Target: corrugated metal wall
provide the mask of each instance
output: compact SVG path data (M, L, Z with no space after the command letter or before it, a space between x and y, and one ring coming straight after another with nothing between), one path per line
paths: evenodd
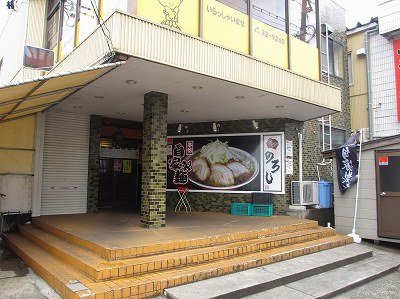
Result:
M89 141L90 119L90 115L64 113L53 111L51 112L46 112L45 125L44 144L41 201L41 215L60 214L86 213L87 209L87 191L88 169Z

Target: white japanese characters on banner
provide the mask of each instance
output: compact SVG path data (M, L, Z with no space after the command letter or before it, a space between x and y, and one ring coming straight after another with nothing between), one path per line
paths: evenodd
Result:
M284 150L283 144L284 140L282 133L274 133L270 135L268 134L263 136L263 167L264 171L263 176L263 191L268 192L280 193L284 193L284 173L285 167L283 163L285 163L283 150Z

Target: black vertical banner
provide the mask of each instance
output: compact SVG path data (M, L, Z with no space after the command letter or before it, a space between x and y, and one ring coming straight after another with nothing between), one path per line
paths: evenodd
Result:
M338 181L339 189L341 194L344 194L347 189L353 184L357 183L358 177L359 162L357 157L356 148L359 144L359 137L360 133L358 132L353 134L345 144L340 147L336 149L337 169Z

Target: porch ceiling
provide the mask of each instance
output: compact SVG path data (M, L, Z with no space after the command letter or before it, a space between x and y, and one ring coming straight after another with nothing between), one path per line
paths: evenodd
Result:
M134 57L130 57L124 64L116 68L67 97L64 101L56 105L53 109L75 113L94 114L106 117L138 121L142 121L144 95L152 90L168 94L169 101L168 118L168 123L187 123L234 120L241 119L287 118L303 121L338 112L335 110L263 90L169 66Z

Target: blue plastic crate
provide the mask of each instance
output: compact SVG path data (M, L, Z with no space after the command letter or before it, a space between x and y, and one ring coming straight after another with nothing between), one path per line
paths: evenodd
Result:
M272 216L273 214L273 205L271 204L253 204L252 207L252 216Z
M252 214L252 204L250 203L232 203L231 206L231 213L232 215L251 216Z

